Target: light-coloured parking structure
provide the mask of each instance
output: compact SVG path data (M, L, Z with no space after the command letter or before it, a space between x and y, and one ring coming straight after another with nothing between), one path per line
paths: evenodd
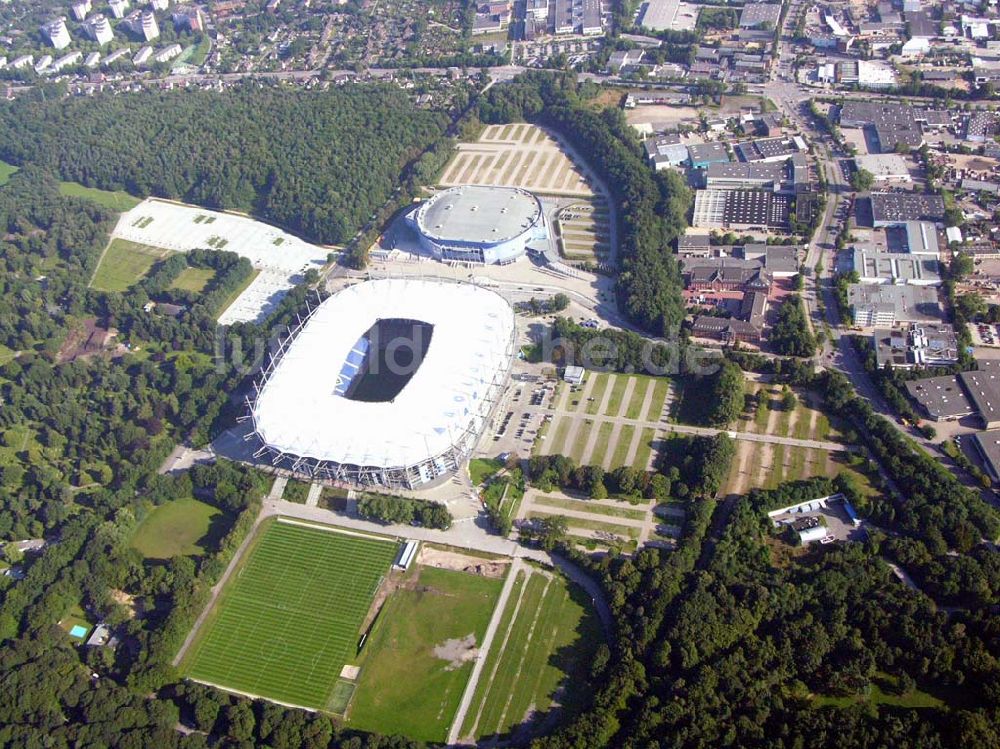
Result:
M220 315L219 323L258 322L266 318L288 290L301 281L305 272L311 268L319 270L324 264L328 253L326 249L309 243L278 228L247 217L154 199L147 199L120 217L112 236L141 244L184 253L194 249L210 249L230 251L248 259L259 273L233 304Z
M457 152L447 166L438 183L443 186L472 185L490 185L520 187L542 195L590 197L595 191L583 168L573 161L561 145L543 130L532 124L488 125L475 143L459 143Z

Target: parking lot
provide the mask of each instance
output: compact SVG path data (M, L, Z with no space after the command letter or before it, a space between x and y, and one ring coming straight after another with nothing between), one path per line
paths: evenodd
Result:
M969 323L968 328L970 332L974 346L981 347L1000 348L1000 325L981 323Z

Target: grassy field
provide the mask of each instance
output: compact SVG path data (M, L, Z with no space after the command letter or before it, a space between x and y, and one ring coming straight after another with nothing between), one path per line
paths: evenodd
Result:
M63 195L87 199L113 211L120 212L128 211L143 201L123 191L108 191L89 187L73 182L61 182L59 189Z
M6 184L14 173L18 171L18 167L3 161L0 161L0 186Z
M227 585L186 658L186 675L195 679L305 707L326 709L344 664L355 655L360 629L377 588L397 553L397 542L275 522L258 536L239 569Z
M144 277L156 262L168 256L170 251L116 238L112 240L99 265L91 282L92 287L101 291L124 291Z
M182 271L170 286L170 288L189 291L196 293L201 293L215 275L215 271L208 268L202 268L188 267Z
M472 660L458 663L438 657L434 648L471 635L478 646L481 642L501 589L503 580L420 566L416 585L393 593L381 614L360 661L361 674L348 715L348 724L354 727L384 734L403 734L412 739L433 742L444 742L472 669Z
M221 510L192 498L184 498L165 503L153 509L138 526L132 540L132 546L140 551L144 557L152 559L168 559L175 556L202 554L213 537L212 529L213 523L223 520Z
M469 468L470 477L474 486L482 484L484 480L495 473L503 467L502 462L497 459L487 458L470 459Z
M814 695L813 704L818 707L831 706L842 708L847 708L860 703L875 705L887 705L908 708L939 708L945 705L945 701L925 691L917 689L902 695L892 693L891 688L896 684L896 678L889 674L878 672L866 691L862 695L842 696Z
M615 535L628 539L637 540L641 531L638 527L622 525L611 522L606 522L600 519L586 519L574 517L565 517L571 533L574 530L586 530ZM533 519L547 517L553 515L559 515L558 511L546 512L534 510L528 513L528 518ZM545 506L540 506L539 510L545 510Z
M558 695L558 704L571 711L578 705L584 695L585 675L594 651L602 639L600 627L587 596L561 576L532 570L515 582L461 731L463 737L471 737L486 743L490 738L513 736L522 742L531 731L530 719L536 715L543 719Z

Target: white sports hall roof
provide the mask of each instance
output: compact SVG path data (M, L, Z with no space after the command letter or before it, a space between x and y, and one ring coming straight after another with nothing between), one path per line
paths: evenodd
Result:
M474 285L411 279L386 279L355 284L327 299L312 313L265 380L253 408L254 428L266 446L275 451L315 461L378 468L409 467L448 452L472 434L477 438L497 389L498 374L508 372L513 352L514 314L508 302L495 292ZM360 338L380 319L418 320L435 326L423 362L392 402L361 402L335 394L342 368Z

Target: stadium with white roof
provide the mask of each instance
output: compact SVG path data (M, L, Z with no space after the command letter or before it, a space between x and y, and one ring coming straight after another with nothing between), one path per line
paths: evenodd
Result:
M326 299L303 320L264 369L249 408L260 447L254 457L271 459L272 464L317 479L339 480L356 484L412 489L456 471L475 446L506 383L514 357L515 323L512 305L498 293L479 286L439 280L387 279L357 283Z
M549 234L541 202L534 194L519 188L465 185L442 191L422 204L406 218L417 233L423 248L438 259L489 264L502 264L512 262L522 256L531 242L547 242Z

